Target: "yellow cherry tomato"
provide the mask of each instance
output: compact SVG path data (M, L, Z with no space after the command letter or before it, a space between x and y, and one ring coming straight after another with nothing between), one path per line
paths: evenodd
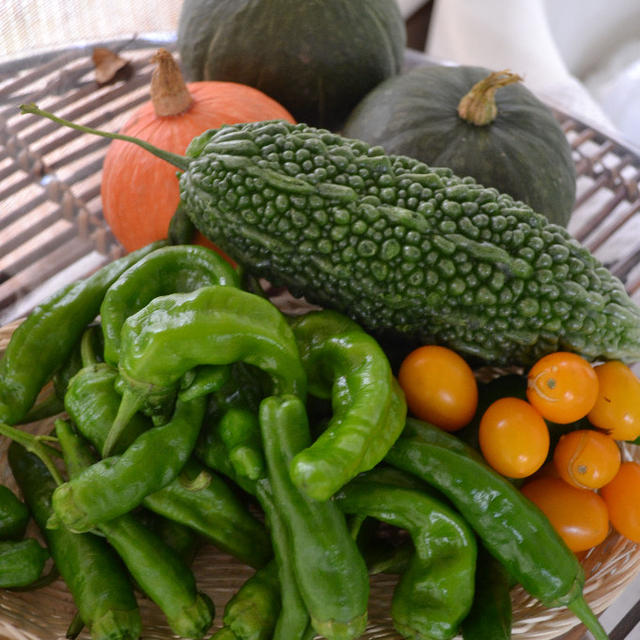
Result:
M589 421L595 426L606 431L616 440L635 440L640 434L640 382L631 369L621 361L609 361L593 368L600 383L596 401L588 416Z
M398 372L398 381L405 394L409 411L416 417L431 423L447 431L455 431L467 425L474 416L478 401L478 389L475 377L467 362L453 350L438 345L426 345L413 350L402 362Z
M550 438L546 423L537 410L524 400L513 397L504 397L493 402L481 417L478 433L480 448L487 463L502 475L512 478L522 478L531 475L542 466L549 452Z
M600 490L600 494L607 505L611 524L620 534L635 542L640 543L640 463L633 461L622 462L619 470L614 479Z
M597 489L611 481L617 473L621 463L621 454L617 442L607 434L594 430L582 429L564 434L559 440L554 449L553 460L559 476L568 483L578 488Z
M560 478L549 476L542 476L530 480L521 487L521 492L541 509L555 529L572 551L581 552L600 544L607 536L610 529L609 513L605 500L594 491L573 487Z
M544 356L533 365L528 374L527 385L527 398L545 419L558 423L565 424L576 421L586 416L595 404L598 391L598 379L591 364L579 355L568 352L556 352Z

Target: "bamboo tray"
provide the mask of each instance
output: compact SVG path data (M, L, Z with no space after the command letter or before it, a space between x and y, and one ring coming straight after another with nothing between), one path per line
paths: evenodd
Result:
M117 131L136 107L147 99L151 68L150 57L160 45L172 49L172 39L136 37L103 43L129 60L128 75L102 86L96 84L90 44L0 66L0 328L0 353L4 348L19 318L63 284L87 276L101 266L125 253L108 229L102 215L100 199L100 172L108 141L61 128L40 118L18 114L18 105L31 100L57 114L93 127ZM640 154L565 113L555 112L572 146L578 174L578 194L569 230L623 281L632 298L640 302ZM62 638L76 609L63 582L59 580L32 593L0 590L0 637L9 640L48 640ZM603 612L640 571L640 547L612 532L609 538L582 559L587 577L585 596L597 614ZM513 638L548 640L561 636L577 624L576 618L564 608L546 609L517 586L512 593L514 612ZM224 604L252 571L213 547L205 547L196 557L194 568L200 588L211 596L219 610L214 628L218 627ZM388 613L395 577L375 576L372 582L369 625L364 640L401 640L393 630ZM156 605L141 598L145 640L162 640L173 637ZM15 486L6 462L7 441L0 442L0 481ZM407 66L430 62L421 55L407 52ZM51 420L28 425L31 431L42 433L50 430ZM631 446L624 452L627 457L637 455Z

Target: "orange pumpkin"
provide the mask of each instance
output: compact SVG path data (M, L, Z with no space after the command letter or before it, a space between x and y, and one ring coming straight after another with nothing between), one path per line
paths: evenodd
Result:
M259 90L233 82L209 81L185 83L176 61L166 49L159 49L153 59L156 64L151 81L151 100L140 106L120 131L124 134L140 138L168 151L183 154L193 138L205 131L226 124L277 119L295 122L289 112L277 102ZM101 193L104 216L114 235L129 252L154 241L167 237L169 223L179 203L179 188L175 167L135 145L115 139L108 148L103 167ZM212 246L202 235L194 241Z

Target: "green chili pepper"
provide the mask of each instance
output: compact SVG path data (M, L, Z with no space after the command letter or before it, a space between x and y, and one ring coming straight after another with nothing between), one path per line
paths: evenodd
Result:
M120 333L126 318L141 309L156 297L176 292L189 292L208 285L218 285L240 287L239 275L228 262L212 249L198 245L175 245L163 247L144 257L125 271L107 290L100 308L100 313L104 338L104 355L107 362L115 365L119 361L121 342Z
M223 619L224 629L229 629L237 640L272 640L274 632L281 608L280 585L278 577L278 563L273 560L262 568L257 570L240 588L229 601L225 607ZM224 637L221 630L214 638Z
M469 614L462 622L461 629L463 640L510 640L512 633L512 603L510 593L510 578L504 566L490 554L486 550L482 544L478 550L478 559L476 573L476 587L474 601Z
M163 541L168 546L174 550L187 565L191 566L200 545L201 539L193 529L176 520L166 518L152 511L143 508L135 511L134 515L145 527L153 529Z
M30 517L30 513L28 508L15 494L7 485L0 485L0 540L6 540L11 539L16 540L22 537L25 533Z
M326 310L309 313L293 320L291 324L308 378L309 393L322 398L331 398L333 415L326 429L311 446L294 457L291 468L293 482L311 497L320 500L326 500L342 486L359 473L372 468L381 460L403 429L406 416L406 403L403 394L393 376L388 359L376 341L362 330L356 323L336 312Z
M265 465L262 447L259 422L255 412L237 407L229 409L220 420L219 427L220 436L227 450L229 461L238 475L247 477L251 480L256 480L265 474Z
M262 567L272 556L271 541L264 525L252 515L248 509L239 499L224 480L195 461L190 459L183 469L181 475L161 490L146 496L142 504L147 508L158 514L186 525L203 536L217 547L253 567Z
M193 573L176 552L170 547L154 532L146 527L131 514L127 513L100 524L99 529L119 555L138 585L163 612L173 632L184 638L203 638L212 623L215 608L209 597L198 591ZM56 432L70 476L73 480L94 462L91 451L86 443L75 433L67 421L56 420Z
M141 620L132 585L117 555L104 539L92 534L74 534L62 527L52 531L46 528L46 523L51 514L51 496L56 485L55 481L41 460L15 441L8 447L8 460L15 479L35 520L43 534L52 557L72 596L81 618L91 633L92 640L135 640L140 636Z
M474 534L460 515L437 499L420 491L382 483L369 479L365 474L347 485L335 496L338 506L346 513L372 517L409 532L413 542L415 550L394 591L391 608L392 619L395 627L404 637L440 640L448 640L457 634L459 625L470 610L473 600L477 548Z
M403 434L387 454L386 459L392 465L416 475L431 484L447 496L473 528L488 550L528 592L547 606L566 606L572 610L598 640L606 640L607 635L584 599L582 591L584 576L581 565L541 511L521 494L509 481L492 470L477 452L457 438L430 424L409 418Z
M198 398L187 402L178 401L171 421L164 425L150 429L139 436L122 454L103 459L89 466L70 480L55 489L52 500L55 516L49 526L56 521L61 522L68 528L77 532L87 531L99 524L128 512L142 503L144 497L164 487L178 476L194 448L205 412L205 398Z
M49 556L48 551L44 548L33 538L26 538L22 540L6 540L0 541L0 588L23 587L30 585L40 578L45 564Z
M64 408L81 434L97 447L96 442L104 443L106 425L111 425L117 414L121 398L114 387L118 376L117 369L106 363L99 363L81 368L69 381L67 391L64 397ZM149 418L140 413L135 413L113 448L113 453L123 453L141 434L154 426Z
M344 640L360 637L366 626L369 584L366 566L348 529L345 517L332 501L317 501L309 497L294 485L289 474L289 467L294 456L310 444L310 436L305 406L299 397L293 395L269 396L260 405L259 417L269 481L277 509L290 533L291 543L290 553L292 557L300 593L310 615L314 629L330 640Z
M271 377L275 393L306 394L306 379L293 335L282 313L267 300L236 288L214 285L201 288L191 293L173 294L156 298L140 311L127 319L123 326L121 344L120 374L125 384L121 408L105 444L107 453L132 414L146 404L151 411L162 412L164 406L174 397L181 378L186 372L201 364L226 365L242 360L263 370Z
M179 475L163 488L147 495L142 499L142 504L155 513L188 526L218 547L244 562L255 567L262 566L272 554L269 538L264 526L254 517L223 480L206 469L193 459L186 462ZM67 410L77 429L98 451L102 450L109 429L117 413L120 397L113 384L118 372L110 365L102 364L84 368L72 379L66 398ZM151 423L146 416L139 413L134 415L125 432L126 438L120 439L114 453L122 453L142 433L151 428Z
M14 332L0 363L0 422L14 425L22 419L33 405L40 391L59 366L68 358L87 325L98 315L103 298L110 285L128 268L144 256L162 246L161 242L148 245L108 264L86 279L78 281L64 287L38 306Z

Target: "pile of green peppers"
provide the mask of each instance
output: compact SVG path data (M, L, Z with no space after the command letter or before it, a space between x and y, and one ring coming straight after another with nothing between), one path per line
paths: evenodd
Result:
M94 640L137 639L143 632L136 589L160 607L172 632L179 637L225 640L303 640L320 636L332 640L354 640L366 633L371 575L383 571L398 574L389 614L400 636L418 640L448 640L461 632L465 640L511 638L511 588L517 582L547 606L569 606L599 640L607 637L582 596L582 568L542 514L507 481L488 468L477 453L454 436L407 416L407 407L388 358L377 341L346 316L326 309L288 317L216 252L201 246L158 242L110 263L88 278L67 286L34 310L15 331L0 362L0 434L12 439L7 457L16 482L46 544L39 559L51 558L78 608L68 635L86 627ZM256 570L225 606L218 623L212 598L200 589L192 568L193 559L202 543L213 544ZM46 415L53 417L51 434L34 435L25 425Z

